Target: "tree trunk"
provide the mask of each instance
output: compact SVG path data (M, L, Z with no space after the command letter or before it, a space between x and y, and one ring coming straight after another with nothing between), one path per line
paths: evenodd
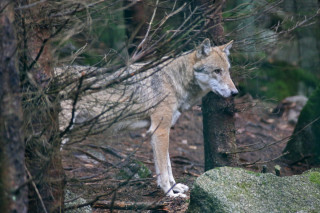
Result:
M319 76L319 72L320 60L316 60L320 58L320 51L319 49L320 45L318 28L320 20L319 18L314 20L314 24L307 27L298 28L294 32L296 36L296 39L290 40L283 50L277 54L277 59L287 61L300 66L302 68L318 76ZM283 5L282 5L285 12L287 12L289 16L293 18L293 20L301 20L305 17L315 14L319 7L319 4L317 0L284 0Z
M126 32L128 39L128 50L129 54L132 54L135 49L136 49L137 45L141 42L145 35L148 27L146 15L144 1L142 0L134 2L133 0L127 0L125 1L124 2L124 6L129 8L124 9L124 15L126 27Z
M203 98L202 102L203 124L204 143L205 157L205 171L209 170L216 167L225 166L237 166L237 154L231 154L227 155L226 152L231 152L236 150L235 126L234 111L234 102L232 98L226 99L222 98L211 92Z
M42 132L43 136L39 138L35 138L35 140L27 145L27 164L32 177L36 178L37 182L36 186L40 193L41 198L38 196L34 186L30 183L29 198L29 212L43 212L43 207L41 203L42 200L48 212L62 212L64 204L64 191L65 179L64 171L62 166L60 148L58 113L59 106L55 99L54 95L41 94L43 93L42 89L49 89L50 85L46 85L45 81L53 77L53 70L50 64L53 60L50 50L50 43L45 45L45 46L37 64L38 67L33 70L34 75L40 89L36 91L43 96L32 104L38 105L36 106L30 106L32 111L25 115L32 121L30 124L30 134L38 134ZM31 58L34 60L39 52L45 39L49 38L50 34L49 30L41 28L35 28L29 37L29 43ZM37 119L33 118L37 115ZM37 109L35 113L34 109Z
M243 30L239 30L236 35L236 39L240 41L242 41L242 45L243 49L242 48L243 55L244 55L249 58L254 58L257 54L255 46L256 42L255 39L259 39L256 35L255 19L256 19L254 15L253 14L249 15L249 16L238 21L238 27L241 26ZM243 13L249 14L254 12L251 11L254 11L254 6L255 2L250 0L237 0L236 2L236 6L243 5L247 5L242 9Z
M297 29L296 31L298 42L299 59L299 63L300 67L311 72L316 75L319 75L320 59L319 61L320 56L320 52L318 48L319 44L319 33L319 19L315 19L315 23L311 26L305 27L302 29ZM295 0L296 7L295 8L295 15L301 17L308 16L317 12L315 11L319 9L319 4L317 0Z
M237 155L227 155L224 153L233 151L236 149L235 126L234 127L235 120L233 116L235 111L233 98L225 99L220 97L211 92L202 99L203 122L204 145L205 159L205 169L206 171L218 166L237 166ZM208 29L207 33L216 45L220 45L224 43L224 31L221 23L222 17L222 9L225 1L221 0L212 1L208 0L202 0L198 3L210 5L216 8L215 12L209 18Z
M26 183L25 160L25 149L22 130L22 120L21 97L19 83L19 72L17 68L16 50L17 48L16 37L14 31L14 11L13 4L10 4L10 0L0 1L0 8L5 10L0 12L0 97L0 170L1 174L0 181L0 206L1 212L27 212L27 187L22 185Z
M51 28L50 21L45 15L46 11L50 9L49 3L40 3L28 9L19 10L18 13L20 29L19 35L20 45L20 57L21 83L23 94L24 126L26 137L26 163L28 170L29 179L32 179L29 184L29 212L63 212L65 176L61 160L59 131L58 112L59 106L54 95L48 95L46 92L51 90L54 85L52 81L53 73L53 65L54 59L51 52L50 38L53 32ZM20 0L22 5L33 3L33 1Z

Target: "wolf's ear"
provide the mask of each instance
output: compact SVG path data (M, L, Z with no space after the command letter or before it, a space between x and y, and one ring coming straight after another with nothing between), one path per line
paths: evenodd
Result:
M230 55L230 51L229 51L232 46L233 42L233 40L231 40L231 41L224 45L220 46L221 50L227 54L225 55Z
M211 51L211 46L210 41L207 37L197 49L196 55L198 59L205 57L209 55Z

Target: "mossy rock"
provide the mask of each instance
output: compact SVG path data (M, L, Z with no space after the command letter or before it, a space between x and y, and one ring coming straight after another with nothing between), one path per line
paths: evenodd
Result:
M250 172L243 169L223 167L218 169L214 169L206 172L197 179L191 191L189 208L187 212L194 213L202 213L247 212L272 213L281 212L319 212L320 208L320 170L311 170L301 175L286 177L279 177L269 173L263 174Z
M318 165L320 164L320 85L314 92L313 92L304 108L303 107L293 134L293 139L289 141L284 151L289 153L286 158L293 161L298 161L302 159L307 159L309 164Z

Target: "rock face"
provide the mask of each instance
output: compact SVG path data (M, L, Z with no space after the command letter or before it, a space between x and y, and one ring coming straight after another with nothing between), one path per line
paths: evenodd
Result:
M303 213L310 212L320 212L320 170L311 170L301 175L286 177L279 177L269 173L264 174L247 171L239 168L221 167L209 171L200 176L196 181L191 192L188 213L207 213L240 212L251 213L260 212L258 213L295 212Z
M284 157L287 159L293 161L300 161L308 158L308 164L315 165L320 165L320 119L319 121L320 115L320 84L317 89L313 92L304 108L303 109L299 117L298 122L295 128L293 135L296 135L288 143L284 151L284 152L288 152L290 153Z
M277 108L278 112L276 111L274 112L276 113L283 114L287 114L286 116L288 120L288 124L289 123L293 125L296 125L301 111L306 104L308 100L308 98L304 96L300 95L298 96L293 96L285 98L278 106Z

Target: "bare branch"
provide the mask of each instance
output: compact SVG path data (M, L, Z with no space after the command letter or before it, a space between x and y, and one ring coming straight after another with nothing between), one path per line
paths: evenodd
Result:
M142 202L132 202L114 201L116 202L108 201L98 201L94 203L92 207L94 208L103 209L109 209L128 210L165 210L167 205L170 205L167 203L160 203Z
M34 181L32 181L33 177L32 178L31 174L26 166L25 167L26 171L30 179L31 179L31 183L39 199L44 212L47 213L48 213L48 212L45 205L41 195Z

